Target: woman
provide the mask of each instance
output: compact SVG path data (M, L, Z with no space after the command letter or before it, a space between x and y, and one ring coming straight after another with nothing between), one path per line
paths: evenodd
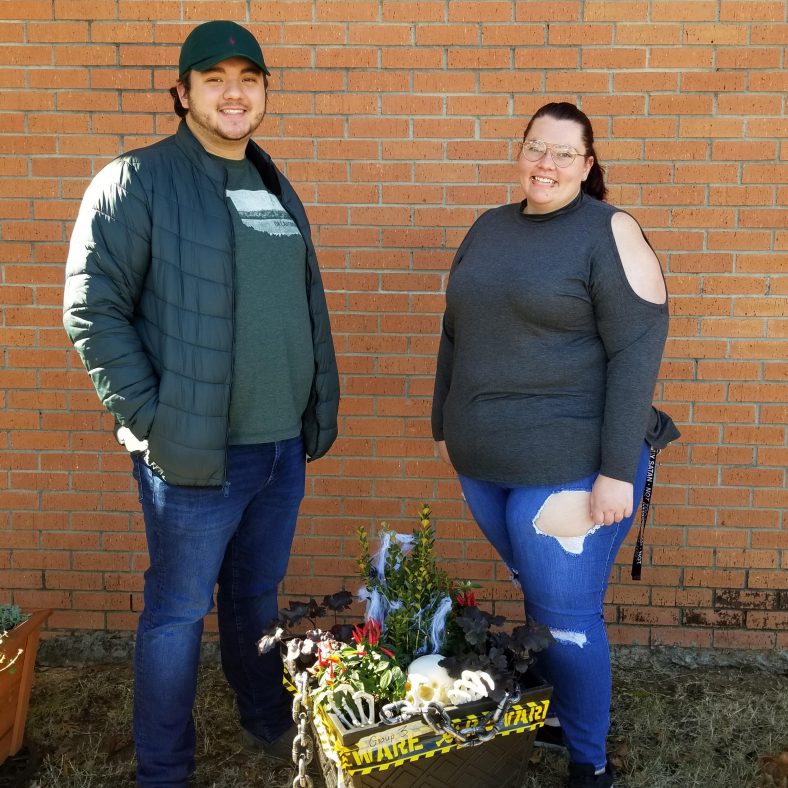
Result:
M666 289L658 261L634 218L602 201L607 192L587 116L571 103L550 103L538 110L526 128L517 163L524 201L487 211L473 225L456 254L448 285L433 404L433 434L442 457L457 469L466 501L481 529L522 584L528 616L550 628L556 641L539 661L543 678L554 685L554 706L570 756L569 787L613 785L605 748L611 692L610 660L602 606L611 565L629 529L645 483L649 449L644 440L668 324Z

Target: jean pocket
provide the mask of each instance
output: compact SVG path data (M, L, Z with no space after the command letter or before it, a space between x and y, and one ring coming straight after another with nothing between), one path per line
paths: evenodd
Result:
M141 463L144 462L140 453L132 453L130 456L132 463L132 475L137 483L138 500L141 504L143 500L143 490L141 476Z

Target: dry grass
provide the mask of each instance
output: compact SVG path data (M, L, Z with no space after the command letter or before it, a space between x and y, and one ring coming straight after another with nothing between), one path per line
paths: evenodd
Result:
M726 668L645 667L638 669L617 669L611 741L612 754L622 774L617 784L623 788L753 788L766 784L760 774L760 756L788 751L788 676ZM130 730L132 686L131 669L126 664L83 668L51 668L38 671L28 722L28 735L44 758L28 788L104 788L133 785L133 748ZM201 670L196 717L198 733L196 788L283 788L293 784L290 768L243 749L229 691L218 667L208 665ZM557 788L564 784L566 765L561 754L536 752L532 758L522 788ZM3 782L0 768L0 788L11 788Z

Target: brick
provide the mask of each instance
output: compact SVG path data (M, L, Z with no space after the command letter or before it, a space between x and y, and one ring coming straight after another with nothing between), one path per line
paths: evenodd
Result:
M676 626L679 622L679 616L678 611L651 607L620 607L620 623L625 624L638 624L668 626Z
M742 567L750 569L761 568L776 568L778 561L775 551L757 550L716 550L716 565L722 567L726 566L731 567Z
M682 75L681 83L683 92L733 92L742 91L745 87L745 75L737 72L698 73L694 72L689 72Z
M779 589L788 589L788 578L784 570L769 571L752 569L749 573L748 587L755 589L768 589L772 590Z
M381 53L381 67L386 68L400 68L439 69L444 68L444 54L441 48L396 47L383 49Z
M633 48L619 48L613 49L601 48L599 49L584 49L582 57L582 67L587 68L626 69L641 69L646 67L646 52Z
M685 609L682 616L684 625L694 627L712 627L716 629L727 628L742 628L745 623L745 615L742 611L734 610L719 610Z
M748 28L744 25L731 25L712 24L708 25L684 25L684 43L692 45L697 44L709 44L718 46L725 45L743 45L747 43L748 35Z
M664 95L658 94L650 97L650 107L653 114L678 115L712 115L712 108L713 98L700 95L687 96L683 95Z
M711 47L689 46L676 47L668 45L664 47L655 46L650 48L650 66L657 68L697 68L708 69L713 67L715 52L718 54L720 50L715 50Z
M690 4L679 0L656 0L652 5L651 15L654 22L677 21L681 22L698 21L712 21L717 19L719 4L710 0L696 0Z
M780 112L779 105L773 96L754 94L728 94L720 96L717 103L718 115L766 115L779 116Z
M751 43L756 44L776 44L784 46L786 33L788 25L782 24L771 24L767 25L753 25L751 29Z
M730 350L730 356L736 358L758 358L763 356L768 357L779 357L780 352L784 351L784 342L775 342L759 341L749 342L743 341L741 342L732 342Z
M768 650L774 648L775 638L773 633L740 632L720 630L713 633L713 644L715 648L727 648L761 650Z
M649 628L628 625L608 624L608 638L611 644L622 644L647 646L649 643Z
M583 72L571 72L555 71L547 73L547 89L552 92L585 93L601 93L610 92L611 79L607 73Z
M693 568L689 568L685 571L684 578L684 582L686 586L699 586L703 587L714 586L718 586L740 588L744 586L744 579L745 575L743 571L731 569L721 570L717 570Z
M51 47L26 44L27 45L8 45L4 46L0 55L0 64L7 66L22 66L26 67L45 66L51 66L53 62L52 57L52 52Z
M321 0L315 6L315 16L318 21L340 21L344 22L373 21L378 20L378 4L374 2L364 2L363 0L328 2ZM289 15L284 18L289 19Z
M371 47L349 47L345 46L334 48L321 48L317 53L315 64L318 69L329 68L371 68L377 64L377 50Z
M765 165L745 164L742 181L744 183L774 183L776 179L779 183L785 176L788 176L788 165Z
M769 610L775 607L776 601L776 594L772 592L758 592L735 589L717 589L715 593L715 606L751 610Z
M616 25L616 44L623 45L653 46L658 45L678 45L682 40L682 26L670 24L635 24L622 23Z
M115 46L95 45L76 46L72 45L54 46L54 63L58 66L67 65L91 66L112 65L117 64L117 51Z
M727 47L719 50L717 57L718 68L726 69L778 68L780 63L780 52L779 48L755 47Z
M503 69L510 68L512 63L510 48L499 48L486 46L479 48L466 47L450 48L447 55L447 66L451 69Z
M515 59L514 64L516 69L567 69L578 68L580 64L580 48L565 47L548 49L532 49L523 47L515 50ZM533 101L534 105L526 114L530 114L538 108L544 102L537 99Z
M788 625L788 611L771 612L749 611L745 614L748 629L756 629L784 631Z
M712 644L712 639L713 635L711 631L698 629L692 629L683 626L679 628L661 628L653 630L651 638L651 645L658 646L674 646L694 648L709 648Z
M732 2L728 0L723 0L720 5L720 21L726 22L731 21L741 21L747 23L755 21L768 21L779 22L784 20L784 8L780 2Z

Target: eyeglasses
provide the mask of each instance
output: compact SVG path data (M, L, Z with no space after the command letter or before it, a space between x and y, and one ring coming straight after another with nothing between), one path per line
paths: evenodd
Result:
M549 144L541 140L536 139L534 140L524 140L521 144L521 154L527 161L536 162L542 159L542 158L548 150L555 165L560 168L565 168L570 166L578 155L583 155L572 147L567 145L555 145Z

